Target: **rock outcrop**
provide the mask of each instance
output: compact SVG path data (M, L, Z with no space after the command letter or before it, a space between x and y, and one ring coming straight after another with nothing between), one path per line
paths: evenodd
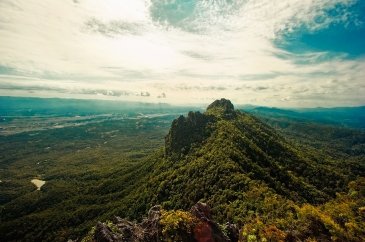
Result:
M216 100L207 107L207 110L209 110L217 108L221 109L226 113L234 112L234 106L231 102L230 100L223 98L219 100Z
M179 156L187 154L194 144L199 144L211 134L211 124L215 123L219 118L230 119L235 118L237 114L231 101L223 98L215 101L209 105L205 113L195 112L189 112L187 117L181 116L173 121L170 130L168 134L165 138L165 154L168 156Z
M199 112L189 112L187 117L181 116L177 119L172 122L171 128L168 134L165 138L165 151L166 155L181 154L186 154L194 143L198 143L202 142L205 138L209 136L210 132L208 124L214 121L213 117L203 114Z
M228 236L224 234L221 230L219 225L215 222L212 220L210 208L204 203L198 203L192 207L190 211L193 215L201 221L194 229L194 237L196 241L206 241L227 242L231 241Z
M230 100L222 98L223 99L217 100L216 100L207 107L206 115L207 114L212 114L219 117L227 119L231 119L235 117L236 117L237 114L234 108L234 106L231 102Z
M112 229L104 223L98 222L96 226L94 237L95 241L100 242L112 242L123 241L122 235L113 233Z
M238 241L239 232L236 225L228 223L225 226L225 231L223 231L221 226L212 219L211 210L206 204L199 202L190 209L190 212L182 212L191 218L191 224L181 224L183 223L180 218L174 220L173 213L162 210L160 206L155 206L150 209L147 217L140 223L134 223L118 217L115 217L113 223L104 223L98 222L95 228L91 241L96 242L149 242L154 241L207 242L233 242ZM172 238L165 232L167 227L176 229L180 236ZM170 221L172 218L172 224L166 224L166 221ZM165 223L161 223L162 219L164 219ZM169 216L167 219L163 216Z

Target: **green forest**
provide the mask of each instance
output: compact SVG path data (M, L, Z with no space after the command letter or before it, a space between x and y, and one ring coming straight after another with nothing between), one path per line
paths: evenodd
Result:
M0 234L3 241L97 241L96 234L100 226L105 226L121 241L128 241L115 219L128 219L142 228L151 208L159 204L158 241L194 241L196 230L204 221L192 210L197 203L206 204L211 209L210 226L221 234L213 241L363 241L365 237L365 132L358 124L333 122L327 119L300 118L300 111L295 116L258 109L235 109L230 100L222 99L214 102L204 111L192 111L183 116L180 109L173 114L150 116L114 116L105 120L60 128L21 132L0 137L0 218ZM35 178L47 181L38 191L30 181ZM232 239L227 224L234 225L238 235ZM32 123L32 116L27 120Z

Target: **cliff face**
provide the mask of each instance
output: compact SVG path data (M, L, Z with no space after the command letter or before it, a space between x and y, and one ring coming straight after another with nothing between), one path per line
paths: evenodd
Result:
M212 124L216 122L220 118L228 119L232 119L236 116L236 112L232 103L228 100L223 98L224 99L217 100L208 106L206 112L203 114L199 112L189 112L187 117L181 116L177 119L172 122L171 128L168 134L165 138L165 154L168 156L178 156L186 154L189 152L192 146L197 145L199 146L203 141L211 135L212 131Z
M165 152L168 156L176 154L184 154L188 153L192 145L196 143L200 143L210 135L209 124L210 123L214 122L214 117L205 115L199 112L189 112L187 117L181 116L177 119L172 122L171 128L168 134L165 138Z

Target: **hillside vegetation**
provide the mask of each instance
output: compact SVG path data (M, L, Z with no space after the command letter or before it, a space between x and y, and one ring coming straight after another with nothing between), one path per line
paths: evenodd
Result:
M43 130L29 131L1 137L0 232L3 241L65 241L69 239L89 241L142 241L301 241L362 241L365 236L364 178L365 174L365 134L363 130L263 113L253 115L236 109L229 100L222 99L211 103L205 112L190 112L185 116L168 115L136 116L114 115L101 118L90 116L89 121L75 125L68 118L69 126L55 129L52 125ZM46 183L39 192L29 181L34 178L44 179ZM18 122L40 119L31 117Z
M203 114L199 112L190 112L187 117L181 116L172 122L171 128L165 139L165 149L150 160L152 173L147 175L142 186L130 195L133 203L125 207L124 215L131 218L142 216L153 205L160 204L163 209L171 210L170 225L162 218L160 222L162 231L171 225L176 227L176 234L172 233L172 241L192 241L191 237L177 236L182 225L189 235L188 226L195 228L196 224L183 218L181 209L187 210L199 201L211 206L214 220L222 226L227 222L240 228L240 241L293 241L314 240L325 241L329 240L342 241L362 241L365 235L364 222L364 179L359 176L364 176L364 170L358 170L358 174L352 174L352 170L359 168L350 162L345 165L351 167L346 170L342 169L343 165L337 165L335 161L320 157L313 153L300 149L269 126L251 115L235 110L229 100L221 99L211 104ZM211 240L213 241L231 241L227 238ZM160 240L169 240L161 236Z

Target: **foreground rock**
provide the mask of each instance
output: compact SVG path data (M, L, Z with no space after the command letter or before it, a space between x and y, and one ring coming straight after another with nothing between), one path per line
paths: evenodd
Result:
M224 226L222 226L212 220L210 208L205 203L198 203L193 206L189 212L179 210L175 211L165 211L159 206L155 206L150 209L148 216L140 223L134 223L118 217L114 217L114 221L104 223L98 222L93 232L86 237L83 241L107 242L139 242L162 241L174 241L189 242L193 241L200 242L229 242L238 241L238 230L235 225L228 223ZM224 231L221 229L224 227Z

